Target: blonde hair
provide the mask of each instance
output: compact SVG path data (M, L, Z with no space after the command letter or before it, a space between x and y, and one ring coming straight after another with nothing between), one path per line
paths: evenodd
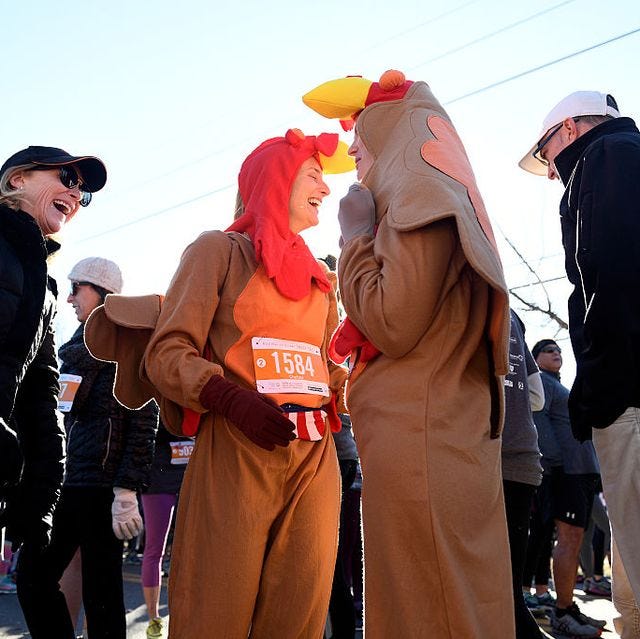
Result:
M234 214L234 221L236 220L244 214L244 203L241 195L239 189L236 196L236 200Z
M16 166L9 169L0 177L0 205L5 205L12 209L17 210L21 208L21 203L22 195L20 190L11 185L11 179L17 172L32 170L36 165L30 163Z

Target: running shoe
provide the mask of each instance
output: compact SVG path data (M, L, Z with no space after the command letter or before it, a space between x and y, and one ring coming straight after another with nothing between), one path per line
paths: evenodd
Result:
M535 595L538 602L539 607L549 610L553 609L556 605L556 601L549 591L545 591L542 595Z
M536 595L529 592L523 592L523 595L525 604L529 610L536 610L540 607L539 604L538 599Z
M599 580L592 578L588 578L584 580L583 588L584 592L593 596L611 598L611 584L606 578L602 578Z
M572 615L582 623L587 624L600 629L604 628L606 625L606 620L600 620L592 618L582 613L578 606L574 601L568 609Z
M601 629L582 622L574 615L572 610L568 609L566 613L560 616L558 615L556 610L551 611L551 626L553 631L561 633L573 639L597 639L601 634Z
M163 637L162 633L163 627L162 619L158 617L150 620L146 631L146 635L148 639L157 639Z
M0 579L0 594L15 594L17 589L16 584L14 580L12 575L6 575Z

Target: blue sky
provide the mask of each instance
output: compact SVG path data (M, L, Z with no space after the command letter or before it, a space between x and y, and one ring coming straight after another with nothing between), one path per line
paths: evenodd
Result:
M237 174L242 159L261 141L296 125L308 133L339 130L335 122L322 120L301 104L300 96L323 80L359 73L375 81L386 68L402 69L409 79L427 81L449 113L464 142L499 239L503 231L546 280L564 275L557 207L562 187L520 171L516 162L536 138L543 117L558 100L576 89L595 89L614 94L624 115L640 115L640 31L601 46L596 45L640 28L640 3L623 0L604 3L593 0L487 0L362 2L242 1L233 4L216 1L73 0L62 4L35 0L5 8L3 42L5 81L0 154L4 157L30 144L60 146L75 154L96 154L106 162L110 180L88 209L82 210L62 235L63 249L52 268L64 291L70 266L83 257L100 254L121 264L127 293L163 292L185 246L203 230L228 226L232 216ZM355 175L329 178L332 194L321 207L321 226L304 233L315 254L338 253L337 204ZM500 245L508 284L523 285L532 279L505 242ZM555 311L566 317L567 284L560 279L547 284ZM539 317L523 313L531 343L556 331ZM74 330L74 315L61 303L60 336L65 339ZM543 303L539 286L524 293ZM519 78L486 88L523 73Z

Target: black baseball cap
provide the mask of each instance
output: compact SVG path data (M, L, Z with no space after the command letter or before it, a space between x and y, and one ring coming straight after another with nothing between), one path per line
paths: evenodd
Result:
M107 177L106 168L101 160L92 156L73 156L60 148L40 146L30 146L18 152L7 159L0 170L1 177L7 170L14 167L27 164L56 167L66 165L77 165L82 175L83 185L91 193L97 192L104 187Z
M558 346L555 340L551 339L542 339L535 344L532 349L531 352L535 360L539 353L547 346L551 345Z

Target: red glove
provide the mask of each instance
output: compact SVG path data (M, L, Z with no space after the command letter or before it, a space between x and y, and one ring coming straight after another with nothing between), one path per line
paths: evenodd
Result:
M224 416L257 445L272 452L276 445L286 447L295 437L293 431L295 426L283 413L280 407L272 399L253 390L243 388L219 375L215 375L204 385L199 398L203 406Z

